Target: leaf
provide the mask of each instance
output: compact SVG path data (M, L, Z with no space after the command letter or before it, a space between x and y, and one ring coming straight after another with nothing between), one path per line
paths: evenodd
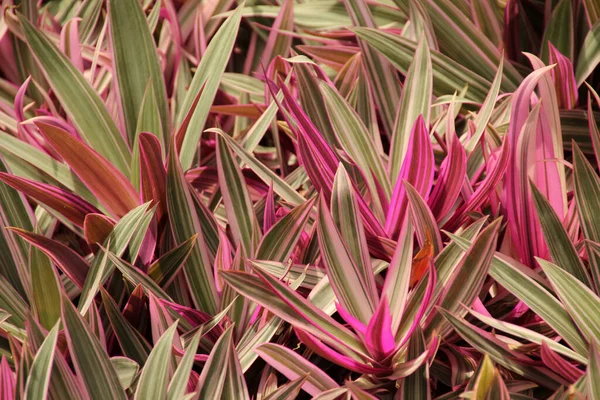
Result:
M156 296L161 299L169 301L172 301L171 297L157 284L144 273L136 267L124 261L113 253L102 247L102 252L106 254L111 263L118 268L125 278L135 286L141 285Z
M575 72L577 84L578 87L582 85L585 80L593 73L600 61L600 21L597 21L591 30L588 32L580 49L579 55L576 64L576 68Z
M332 218L340 233L340 237L348 250L351 260L355 263L357 268L363 279L367 293L371 294L372 298L376 298L376 289L371 266L371 262L364 228L357 201L357 194L347 172L341 163L335 175L331 201L331 206Z
M129 176L131 152L111 117L102 100L82 75L50 40L25 18L19 14L19 19L28 44L36 59L42 68L47 79L56 95L72 120L77 130L89 145L108 160L118 170L127 177Z
M504 66L503 58L498 67L495 78L487 95L474 121L476 128L475 132L466 144L465 148L468 153L472 153L482 137L490 120L499 94L502 81ZM483 3L486 1L477 0L477 2Z
M587 275L586 269L566 231L551 205L535 186L532 182L531 187L532 193L539 219L549 251L555 263L566 271L576 277L584 284L589 285L589 279Z
M426 127L429 126L433 80L432 63L428 44L426 38L421 38L407 73L395 123L390 150L389 173L391 182L395 184L404 161L415 122L419 116L422 116Z
M36 124L46 139L65 160L77 175L106 208L119 218L140 204L137 192L122 173L110 163L110 158L105 158L91 147L81 142L62 129L45 123L37 122Z
M28 400L43 400L47 398L50 376L52 369L59 327L60 323L58 321L50 331L36 354L29 372L25 392L24 398Z
M233 349L232 335L233 327L229 327L221 336L213 348L202 370L198 383L199 390L198 394L199 398L221 398L226 380L227 370L226 366L228 365L230 353Z
M294 326L303 329L325 342L333 346L344 345L358 352L366 353L363 345L351 331L330 317L280 281L261 271L255 270L258 276L243 272L221 271L220 276L239 293L251 300L256 302Z
M600 205L600 179L591 165L587 160L579 148L574 143L573 147L574 169L574 191L578 214L581 225L582 232L585 238L598 243L600 240L600 217L596 211ZM591 274L596 289L600 288L600 254L592 252L589 256L590 260ZM589 254L590 250L589 242L586 244Z
M209 109L213 101L219 86L220 80L228 61L236 39L244 6L243 2L236 10L221 26L210 42L203 55L177 117L177 127L181 125L185 116L191 109L192 104L202 88L200 98L194 110L183 140L182 150L180 155L182 168L186 170L191 167L199 139L208 115Z
M391 189L383 163L370 134L358 115L352 108L348 102L333 88L329 84L321 82L320 89L335 133L340 143L346 152L352 159L363 173L368 186L373 198L374 204L380 206L377 194L377 188L381 187L387 199L391 194Z
M192 195L183 173L174 145L170 146L167 182L167 203L171 228L173 232L176 244L180 244L197 233L197 240L184 266L184 272L190 289L190 293L195 304L200 310L214 315L217 311L217 297L211 262L206 249L206 244L200 222L194 206Z
M179 245L174 247L163 255L148 267L148 276L154 280L159 286L166 289L176 278L178 273L184 265L196 242L197 237L195 235L190 238Z
M310 216L314 204L314 200L309 200L300 205L295 208L282 218L265 234L256 251L256 259L283 262L287 262L297 245L304 231L305 226Z
M54 210L79 227L83 227L85 218L88 213L96 213L100 210L78 196L54 186L37 182L5 173L0 172L0 179L6 184L39 202Z
M143 10L136 0L110 0L108 4L110 35L112 47L114 67L114 76L118 84L120 101L126 130L131 144L135 143L138 123L144 101L147 85L153 94L152 98L156 101L156 109L162 126L160 131L151 131L165 144L166 133L169 132L169 117L167 105L167 96L163 76L153 38L148 26Z
M59 282L59 278L54 269L49 258L38 249L31 247L29 263L30 261L31 282L36 314L42 326L47 329L55 325L59 319L61 314L61 306L60 297L63 290Z
M294 380L308 375L305 382L301 388L314 397L321 392L339 387L329 376L316 366L290 349L280 345L268 343L258 346L255 351L269 364L289 379Z
M73 358L76 370L78 375L82 380L92 400L111 399L121 399L125 400L126 396L122 388L117 375L108 357L97 338L94 335L73 306L68 298L63 297L63 321L65 328L70 353Z
M181 359L177 368L169 384L167 395L167 400L178 400L184 395L189 378L194 362L194 357L197 351L198 345L204 332L201 328L193 337L189 343L185 353Z
M366 72L369 79L376 103L380 111L382 118L382 122L386 132L392 132L394 124L394 119L396 115L396 105L400 98L400 87L391 65L381 54L369 46L366 41L359 38L359 44ZM351 19L354 26L361 26L371 28L377 28L377 23L365 0L345 0L344 3L348 15Z
M84 283L78 305L78 310L81 315L85 315L88 311L99 289L103 282L103 277L109 274L107 253L103 253L100 259L101 261L92 263L92 265ZM110 246L110 241L107 245Z
M245 379L235 347L232 342L229 354L227 373L226 379L224 384L223 395L222 395L224 399L231 399L250 400L249 394Z
M600 298L593 293L590 289L566 271L547 261L537 258L538 262L556 290L558 296L586 339L590 342L594 340L600 341L600 319L597 314L590 311L600 308Z
M277 389L264 398L264 400L291 400L297 398L303 385L304 385L309 375L298 378L278 387Z
M430 49L433 77L433 93L437 96L460 91L466 84L469 88L466 98L479 102L484 101L491 85L489 81L443 54ZM388 59L401 73L406 74L413 60L417 47L416 43L396 35L389 34L379 30L363 28L352 28L357 36L365 41ZM510 91L515 88L511 86ZM509 88L504 86L504 90Z
M162 175L164 188L165 175L163 165L163 158L162 143L160 139L162 130L162 126L152 82L149 82L142 100L132 143L133 150L131 167L132 169L131 181L135 189L141 189L140 184L144 174L146 174L146 184L148 185L148 178ZM153 167L157 171L148 172L148 158L156 157Z
M478 351L488 355L498 364L512 371L545 387L552 389L557 389L564 381L557 375L546 369L533 367L526 364L530 359L513 351L509 350L508 346L492 335L445 311L440 308L440 312L446 318L459 335Z
M396 181L386 218L385 224L385 228L390 238L395 239L404 220L407 210L406 206L408 202L404 181L409 182L426 201L432 185L435 166L435 162L431 143L426 125L422 116L418 116L412 128L408 149L407 156L403 161L398 178Z
M160 339L155 344L145 364L138 382L134 399L164 399L166 395L169 370L169 362L171 357L174 334L177 328L177 322L164 332Z
M529 329L522 327L518 325L498 320L472 310L468 312L481 321L495 329L517 337L520 337L529 341L540 345L544 343L554 351L571 359L580 363L586 364L588 359L578 354L567 347L554 341L548 340L548 337Z
M268 185L272 183L275 192L285 200L295 206L302 204L306 201L301 195L282 179L274 173L266 166L255 158L253 155L248 152L227 134L220 130L214 130L210 129L206 132L215 132L219 134L223 137L230 147L252 170L252 171L258 175L260 179Z
M224 205L227 213L228 222L231 228L236 245L241 246L247 256L253 255L260 235L258 224L247 189L246 182L226 143L221 135L217 136L217 167L219 180L219 184L223 198Z
M587 374L587 387L590 398L594 399L599 398L600 394L600 354L598 351L598 346L596 341L592 341L591 344L589 354L590 363L588 367Z
M118 357L112 357L110 360L118 376L120 383L124 390L128 389L130 387L137 376L139 369L139 365L134 361L130 359L125 357Z
M140 365L144 365L152 349L146 340L131 324L121 313L117 305L107 292L102 287L100 291L102 299L108 319L111 325L116 338L125 356L129 357Z
M586 354L586 344L564 307L552 294L533 277L530 268L524 266L513 261L511 262L508 257L497 254L494 258L489 272L490 276L511 293L521 300L545 321L579 354ZM462 239L452 236L453 241Z
M467 310L463 308L463 305L470 306L479 295L489 271L494 254L498 239L498 234L500 227L501 219L497 219L481 232L462 259L458 267L457 267L446 285L438 303L440 307L458 317L466 314ZM426 336L430 335L435 331L442 333L447 333L447 329L443 325L440 314L436 314L428 324L426 332Z
M20 193L8 185L0 182L0 197L2 200L0 204L0 274L4 275L21 296L30 296L32 289L28 283L30 279L30 275L27 270L27 258L28 246L23 242L16 239L16 235L5 229L10 226L18 226L29 230L33 229L32 217L33 213L25 197ZM1 175L9 171L5 164L4 160L0 156L0 167Z
M374 279L371 269L363 270L359 269L366 266L354 262L336 227L323 197L320 195L318 208L319 212L317 229L320 247L330 282L339 303L356 318L366 324L370 319L378 303L377 294L375 290Z

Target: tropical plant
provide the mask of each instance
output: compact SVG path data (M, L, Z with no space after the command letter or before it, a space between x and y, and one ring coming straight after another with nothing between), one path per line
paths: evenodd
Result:
M18 0L4 0L0 25L0 306L0 395L7 399L420 399L600 399L600 145L599 114L600 4L595 0L454 0Z

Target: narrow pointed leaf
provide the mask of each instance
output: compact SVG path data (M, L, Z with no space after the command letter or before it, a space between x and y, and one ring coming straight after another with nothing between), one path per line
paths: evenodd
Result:
M63 297L63 321L67 334L69 349L74 361L75 367L78 373L86 387L89 395L92 400L111 399L121 399L125 400L126 396L122 388L117 375L107 355L98 340L68 299Z
M202 93L193 113L184 137L180 156L183 169L187 170L191 167L200 135L203 130L209 110L218 89L222 73L224 72L236 39L244 5L242 3L237 9L221 26L212 39L204 54L195 74L177 117L177 126L181 125L186 114L190 111L195 99L202 88Z
M167 393L167 386L169 370L169 361L171 357L174 335L177 328L177 323L174 323L168 330L164 332L160 339L156 343L145 364L140 377L134 399L164 399Z
M169 125L166 90L156 48L143 11L138 2L134 0L110 0L108 9L110 21L110 33L115 71L115 77L118 84L122 110L127 133L131 144L133 144L140 111L142 107L145 92L149 81L152 82L149 89L153 91L158 113L163 130L151 132L163 139L166 135L162 132L168 132Z
M87 143L105 157L122 173L128 178L131 154L128 147L100 97L87 82L83 76L48 38L26 19L20 15L21 25L29 46L38 62L41 66L49 83L80 133Z
M30 400L45 400L48 392L50 376L55 352L58 333L59 323L57 323L48 334L46 338L40 347L33 361L25 390L25 399Z

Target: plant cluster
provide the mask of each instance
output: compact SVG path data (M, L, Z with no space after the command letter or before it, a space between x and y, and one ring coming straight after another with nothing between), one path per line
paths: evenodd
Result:
M230 399L234 400L337 399L600 399L600 136L599 124L600 3L596 0L108 0L3 0L0 32L0 397L4 399Z

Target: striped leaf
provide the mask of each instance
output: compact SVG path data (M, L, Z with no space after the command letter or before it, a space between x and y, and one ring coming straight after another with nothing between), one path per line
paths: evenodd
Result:
M156 107L161 126L159 131L150 131L160 138L164 146L166 134L169 130L169 118L167 104L167 96L163 76L154 42L142 9L138 1L134 0L110 0L108 4L111 45L115 71L114 75L119 88L120 101L126 129L130 144L134 144L136 135L139 118L142 114L146 90L147 86L154 93L150 97L155 101Z
M124 176L129 177L131 153L126 143L100 97L66 56L62 54L55 44L24 17L18 16L28 44L45 75L53 90L75 125L78 131L87 143L113 164Z
M104 349L85 321L81 317L68 298L63 297L62 306L63 306L62 317L67 337L67 343L74 362L76 371L81 378L91 399L121 399L125 400L127 398L122 388L117 375Z

